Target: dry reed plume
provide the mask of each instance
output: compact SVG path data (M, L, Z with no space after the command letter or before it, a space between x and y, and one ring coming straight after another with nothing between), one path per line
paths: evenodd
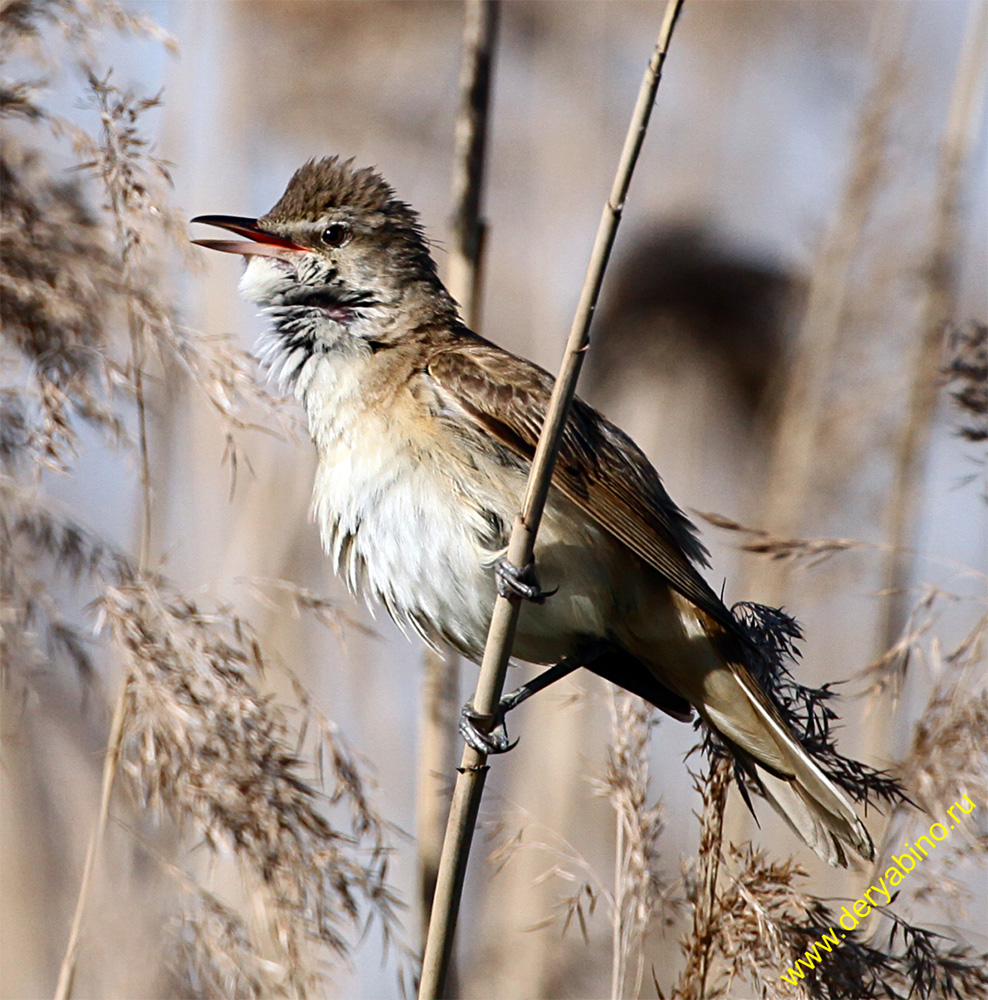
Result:
M632 996L640 995L644 976L644 939L649 926L667 902L671 887L661 871L659 841L665 826L662 801L650 803L648 748L656 721L654 710L640 699L623 691L610 691L611 738L604 775L597 786L597 792L611 803L615 814L615 846L614 885L608 899L611 925L611 997L625 997L628 985L632 984Z
M0 103L5 123L0 202L3 384L0 390L2 663L5 690L24 705L45 696L38 679L68 670L102 691L119 665L127 679L118 702L119 746L111 745L93 861L101 845L118 758L141 804L130 827L149 805L163 827L194 837L218 857L232 851L252 912L199 884L193 861L182 848L172 860L161 858L159 887L174 918L164 928L165 975L174 991L223 997L320 994L334 965L347 960L369 921L379 919L386 941L397 927L397 901L387 882L386 826L370 801L361 767L335 728L294 679L295 708L282 707L263 689L266 658L248 620L223 604L188 596L150 567L154 542L153 457L149 452L150 393L164 364L179 372L207 398L229 438L272 414L274 406L257 384L248 357L228 338L208 338L180 324L169 299L167 269L185 232L168 203L169 173L144 135L144 116L160 102L116 87L109 72L96 70L97 33L102 29L159 34L153 26L111 2L6 0L0 8L4 53L43 66L57 31L69 41L86 99L82 117L98 122L95 134L46 110L40 84L5 80ZM137 446L142 514L137 557L124 552L58 510L47 495L45 470L70 471L87 442L81 425L96 428L104 447ZM98 920L83 904L96 864L87 871L59 993L66 996ZM339 626L326 599L298 589L293 603ZM79 166L65 176L47 167L53 149L63 155L68 144ZM71 608L87 600L96 631ZM112 802L114 814L126 815L129 808L120 796ZM307 727L317 733L311 754L303 739ZM21 723L7 713L5 740Z
M838 923L839 910L803 887L807 873L791 860L777 862L748 845L725 844L722 834L729 775L727 760L709 738L704 745L713 758L709 772L697 785L704 805L697 870L687 878L687 896L693 908L693 927L682 942L687 962L672 995L687 1000L728 997L735 982L747 983L765 997L803 996L808 998L869 997L976 998L988 995L987 956L945 935L910 922L897 907L879 907L882 919L874 929L850 932L837 951L828 955L794 988L779 980L812 943ZM899 779L838 754L830 729L838 716L827 704L834 695L828 688L811 689L794 682L783 661L794 656L798 630L782 613L748 604L739 609L765 655L760 679L802 744L813 751L829 776L859 802L893 805L872 878L877 881L883 872L888 846L896 846L917 821L917 806L932 818L945 815L947 807L964 793L986 798L984 776L988 759L984 690L972 690L972 666L982 657L985 621L951 654L915 736L911 752L897 769ZM935 858L914 890L920 895L955 895L949 873L962 861L984 864L985 840L983 835ZM742 772L739 787L751 807L749 795L760 792Z

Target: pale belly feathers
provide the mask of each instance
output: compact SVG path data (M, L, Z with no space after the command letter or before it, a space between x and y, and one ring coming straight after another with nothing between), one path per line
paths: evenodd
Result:
M519 462L513 467L497 460L493 442L487 455L476 439L469 443L433 416L402 386L389 406L369 406L359 376L363 366L324 353L309 360L299 374L295 390L305 405L319 458L312 507L325 547L350 590L382 603L403 631L415 630L433 645L447 643L474 661L481 657L496 593L493 564L502 551L524 489L527 465ZM625 603L645 598L645 584L629 586L627 553L565 498L552 491L535 548L539 585L560 590L542 605L523 604L514 649L517 658L540 663L553 663L572 653L582 640L607 634L617 616L614 581L619 571Z

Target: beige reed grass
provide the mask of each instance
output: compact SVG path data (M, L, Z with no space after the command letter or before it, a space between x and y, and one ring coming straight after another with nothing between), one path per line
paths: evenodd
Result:
M906 625L912 600L908 589L914 557L909 549L915 530L925 460L939 395L937 375L943 352L944 337L957 310L957 262L962 204L961 196L967 168L975 143L988 83L988 3L972 3L955 76L945 130L942 138L929 247L923 274L922 310L911 365L906 416L893 458L893 478L886 509L888 552L883 569L883 606L879 620L876 653L881 654L897 641Z
M614 885L610 896L611 948L611 1000L620 1000L627 995L630 980L632 996L640 996L644 974L644 939L652 919L669 900L671 886L660 876L658 843L665 826L662 801L649 805L649 752L652 730L656 722L654 708L636 696L612 687L608 693L611 721L611 739L604 776L596 784L597 793L609 800L615 813Z
M99 143L88 147L92 158L84 164L103 184L113 225L123 287L131 290L139 287L140 266L134 259L147 253L142 233L146 225L143 216L150 206L149 192L135 163L145 154L145 142L133 128L145 108L91 75L90 88L101 113L102 133ZM80 943L80 937L99 853L103 845L127 721L133 678L128 674L122 683L114 707L103 768L99 809L89 840L71 925L54 995L55 1000L67 1000L71 996ZM125 305L130 348L130 367L137 413L140 503L137 573L145 574L150 566L152 535L152 494L146 398L144 384L146 347L151 335L148 326L152 317L135 307L135 296L128 296ZM168 177L162 166L147 158L162 180Z
M886 178L891 119L901 75L902 48L913 9L894 0L885 0L876 9L872 38L877 70L875 81L862 107L857 124L851 164L834 217L823 237L812 274L807 303L796 337L782 395L781 407L772 443L760 521L771 533L784 537L799 535L815 482L814 471L835 370L852 301L852 269L858 257L864 231ZM775 607L784 603L788 569L785 562L762 560L746 564L746 579L740 581L740 591Z
M226 606L193 600L148 567L151 557L151 471L146 434L159 413L143 396L159 382L143 362L169 364L202 394L226 431L254 426L247 417L277 412L232 338L206 336L178 325L165 287L166 261L186 232L169 207L167 172L145 136L143 115L159 102L116 87L108 73L84 72L95 63L95 32L102 28L156 33L109 0L35 0L30 4L0 3L1 47L31 69L53 70L50 47L68 39L66 74L81 72L86 101L80 110L98 122L93 137L41 104L42 87L5 81L0 117L25 126L16 138L3 131L0 296L0 667L2 683L48 708L38 669L62 683L61 669L71 666L84 684L119 662L125 678L116 702L96 812L56 991L60 998L127 978L142 982L141 996L161 981L161 995L271 996L325 994L325 977L333 959L345 962L370 919L380 919L385 946L398 944L403 973L409 956L395 938L398 903L388 887L387 826L364 793L361 764L297 684L293 708L284 708L261 689L261 674L271 665L251 624ZM121 867L106 848L112 801L138 857L154 854L139 830L145 818L168 837L191 831L208 858L225 846L253 908L246 918L168 862L135 879L146 905L134 925L160 910L164 918L138 956L121 947L108 965L78 960L100 952L103 928L118 917L92 905L101 876ZM44 470L72 471L86 443L80 427L89 426L108 450L130 442L131 422L138 465L139 539L134 559L56 508L45 491ZM142 805L131 831L124 798L112 795L119 775L125 775ZM70 804L58 801L58 813L39 835L67 839ZM325 620L331 607L325 600L295 589L294 604ZM48 169L66 150L71 142L78 168L74 175ZM96 612L96 636L76 624L78 603ZM90 824L88 805L83 823L72 819L72 835ZM114 901L126 899L127 885L114 886ZM343 828L326 817L336 804Z
M453 185L452 238L448 263L447 288L459 305L462 318L469 328L479 333L484 251L487 227L482 214L490 99L499 16L499 0L466 0L460 85L460 110L456 124ZM420 923L423 949L430 919L448 807L448 776L454 767L458 739L457 722L459 707L459 661L455 654L427 649L425 655L417 798L417 835Z

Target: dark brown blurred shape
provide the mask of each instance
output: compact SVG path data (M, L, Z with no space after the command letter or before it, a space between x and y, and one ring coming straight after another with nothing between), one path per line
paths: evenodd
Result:
M788 327L797 312L801 283L781 268L733 246L708 227L697 222L658 226L645 233L614 269L605 307L596 320L587 380L588 393L598 396L613 394L630 368L651 370L658 381L672 377L685 365L701 364L724 379L741 418L763 431L770 424L773 410L769 388L776 382L783 362Z
M962 417L955 431L958 435L968 441L979 442L988 439L988 325L978 320L971 320L947 331L947 348L949 359L942 370L947 379L947 385L953 400Z

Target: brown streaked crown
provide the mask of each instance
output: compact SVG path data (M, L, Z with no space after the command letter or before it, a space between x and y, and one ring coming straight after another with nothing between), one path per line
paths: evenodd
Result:
M263 225L293 222L303 219L316 219L336 209L347 209L360 214L380 212L384 214L391 223L418 233L420 229L417 213L396 197L394 190L387 181L371 168L354 169L352 159L342 161L337 155L317 160L310 160L296 171L279 201L259 222Z

